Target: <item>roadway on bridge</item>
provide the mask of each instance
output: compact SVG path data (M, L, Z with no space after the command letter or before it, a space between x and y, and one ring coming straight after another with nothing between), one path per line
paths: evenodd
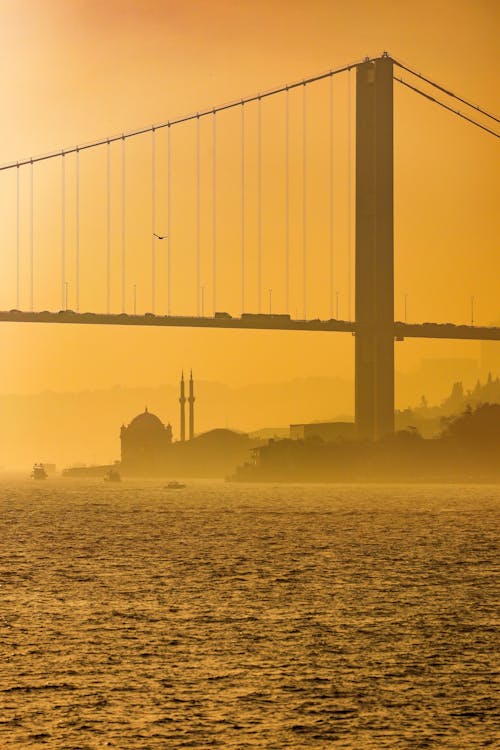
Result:
M334 320L296 320L287 315L251 314L244 314L240 317L233 317L226 313L218 313L213 317L183 316L166 316L149 314L139 315L91 313L78 313L67 310L56 312L27 312L13 310L0 312L0 322L101 325L117 325L202 328L309 331L340 332L355 334L359 328L354 321ZM396 339L411 338L433 338L483 340L500 340L500 327L491 327L434 323L428 322L419 324L394 322L394 335Z

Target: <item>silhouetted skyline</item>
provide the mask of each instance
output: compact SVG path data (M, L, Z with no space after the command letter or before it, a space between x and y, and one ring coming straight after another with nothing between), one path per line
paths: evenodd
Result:
M424 76L394 49L332 63L329 68L263 87L255 95L238 88L238 96L205 104L201 93L194 110L159 117L154 125L125 125L119 131L25 157L1 165L6 216L3 230L11 272L5 274L0 297L15 300L0 316L5 323L36 320L67 325L122 323L125 329L129 355L149 335L149 347L161 352L162 324L232 327L235 341L247 337L246 327L301 329L301 318L310 326L355 336L334 361L338 372L353 357L354 419L358 436L376 440L393 433L397 361L413 336L438 337L438 351L446 351L444 336L493 335L478 325L487 310L497 316L496 297L469 290L465 319L447 328L438 321L441 297L427 294L434 279L447 278L447 299L462 295L473 269L481 268L483 289L488 289L496 259L489 259L491 222L483 222L484 239L475 231L477 265L469 244L467 273L456 251L461 233L450 243L452 221L441 210L440 218L448 228L447 246L442 246L428 206L419 216L431 246L441 249L422 263L427 272L419 313L436 324L417 322L412 288L401 290L396 270L406 266L406 245L415 239L407 209L419 194L423 198L447 170L435 160L427 163L427 180L416 187L413 170L433 153L432 134L446 133L445 144L456 147L463 137L476 145L479 164L489 164L484 156L495 142L497 120L487 99L484 104L441 77L439 65ZM233 366L221 332L204 330L199 341L202 360ZM195 397L191 375L187 397L182 377L180 401L180 438L194 439ZM414 150L407 150L414 131L410 125L428 116L435 121L416 162ZM291 340L281 335L271 354L286 369ZM50 372L79 371L63 347L61 368L49 354ZM247 349L256 373L269 364L260 351ZM178 351L192 334L183 330L176 343L169 331L170 351ZM91 336L95 355L102 348L105 333ZM400 186L410 179L413 191L403 199ZM91 355L87 361L102 366L103 358ZM132 330L142 325L155 327L150 333ZM400 310L403 299L404 323L396 323ZM115 348L118 335L113 331L109 351ZM248 340L258 343L257 334L248 334ZM145 365L137 350L133 359ZM434 267L445 256L448 264ZM469 151L461 148L462 163ZM186 426L185 403L190 407Z
M0 472L2 635L8 657L0 660L3 750L16 750L37 742L63 747L102 745L160 750L188 746L303 748L309 745L366 748L447 745L476 750L497 738L493 697L495 526L500 497L500 398L498 33L499 3L359 1L354 4L324 0L210 0L18 0L0 4L3 116L0 120Z
M480 122L481 117L497 122L495 117L385 53L265 92L265 96L248 97L191 115L72 148L13 162L0 168L2 176L15 169L16 309L0 314L5 323L22 322L76 325L81 323L159 326L167 324L194 327L217 324L226 327L274 327L329 326L329 331L352 332L355 338L354 386L355 390L355 424L358 437L378 440L394 433L395 387L395 341L418 335L440 338L465 336L500 339L500 329L477 328L472 295L470 326L459 326L394 324L394 84L399 83L491 136L500 135ZM356 118L352 128L350 90L347 105L348 174L343 190L347 198L347 321L312 319L308 311L308 291L312 257L310 235L311 206L316 206L307 177L311 166L307 90L329 79L329 151L321 140L318 146L327 156L329 175L329 277L330 317L333 313L336 258L339 251L334 239L337 219L334 186L334 83L337 76L347 75L350 86L351 69L355 70ZM171 203L177 187L172 188L171 134L174 127L196 122L195 254L186 276L195 282L196 315L179 315L173 304L179 299L177 285L172 288L172 268L171 225L178 227L180 215ZM216 128L219 117L236 108L241 110L241 217L241 263L241 316L218 310L219 298L234 288L234 277L220 260L228 246L217 235L226 230L231 213L218 214L220 187ZM127 197L127 145L145 133L151 136L150 170L151 246L151 311L142 316L137 312L137 284L133 282L133 315L127 313L127 290L134 258L128 238L129 215ZM87 290L81 275L81 205L80 154L106 148L105 247L105 307L97 294L88 313L81 310L80 302ZM47 161L61 163L60 208L61 235L60 258L61 310L39 312L39 297L47 292L36 277L34 231L34 170ZM262 101L286 97L284 124L284 208L264 201L262 174ZM264 208L279 226L284 214L284 239L280 244L286 260L274 280L285 284L284 312L272 313L272 289L269 289L269 313L262 313L262 259L269 265L269 252L263 255L262 218ZM201 140L200 117L212 122L211 145L211 247L208 254L211 264L212 316L205 318L205 285L201 286L202 240ZM247 252L247 190L246 105L257 105L257 154L250 153L250 163L257 163L258 179L253 192L257 202L257 245L256 262ZM301 211L291 210L290 190L298 176L289 170L296 151L290 147L289 94L302 87ZM167 192L166 235L157 234L157 136L165 131L167 140L166 188ZM112 241L113 146L121 144L121 242ZM158 289L156 239L166 239L166 315L155 315ZM72 212L67 213L66 163L74 157L75 203ZM292 273L290 233L293 247L297 238L297 216L301 214L300 271ZM69 309L66 263L75 261L75 310ZM20 263L24 227L29 225L29 270L23 276ZM26 218L20 193L21 177L30 169L29 213ZM189 440L194 438L194 394L192 372L189 381ZM249 278L256 271L256 312L248 312ZM453 107L430 96L414 84L423 83L452 100ZM67 256L67 221L74 221L75 254ZM352 129L355 141L355 187L353 208L351 185L351 147ZM181 438L185 436L184 376L181 380ZM291 316L289 307L301 303L303 324ZM121 254L118 269L113 276L111 258L118 245ZM29 300L20 298L26 275L29 280ZM53 262L43 268L49 283L54 274ZM315 213L313 223L318 232L325 218ZM394 69L412 77L412 84L394 74ZM456 109L457 100L470 110L467 116ZM119 310L117 314L117 276L120 281ZM407 297L405 293L405 322L407 318ZM314 288L315 298L324 290ZM141 256L141 271L147 265ZM302 290L297 299L297 282ZM142 202L135 197L134 208ZM355 235L353 256L351 236ZM354 313L351 297L355 295Z

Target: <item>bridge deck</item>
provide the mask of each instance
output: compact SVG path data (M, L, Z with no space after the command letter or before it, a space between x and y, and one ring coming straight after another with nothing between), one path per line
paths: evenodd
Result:
M204 328L311 331L349 332L355 335L357 323L340 320L296 320L283 315L270 315L244 314L241 318L222 315L213 317L177 316L153 315L149 313L142 315L87 313L76 313L71 311L49 312L25 312L24 311L0 311L0 322L14 322L74 324L189 327ZM500 340L500 327L482 327L478 326L430 323L414 324L394 322L394 334L397 339L407 337L484 340Z

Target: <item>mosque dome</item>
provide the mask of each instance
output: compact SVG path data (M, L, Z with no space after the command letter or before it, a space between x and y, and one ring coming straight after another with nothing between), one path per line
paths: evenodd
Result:
M136 416L127 427L123 425L120 432L121 448L121 465L125 473L145 476L161 474L165 470L165 466L168 456L169 447L172 441L172 429L170 425L165 426L157 416L149 411L146 407L144 412Z
M165 427L159 418L154 414L148 411L147 406L144 412L136 416L130 423L127 429L133 433L148 433L164 431Z

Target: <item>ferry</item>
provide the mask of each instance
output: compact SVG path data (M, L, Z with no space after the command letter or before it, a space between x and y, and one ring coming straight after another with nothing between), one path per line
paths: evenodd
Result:
M31 477L31 478L39 480L46 479L48 475L42 463L38 464L35 463L32 470Z

